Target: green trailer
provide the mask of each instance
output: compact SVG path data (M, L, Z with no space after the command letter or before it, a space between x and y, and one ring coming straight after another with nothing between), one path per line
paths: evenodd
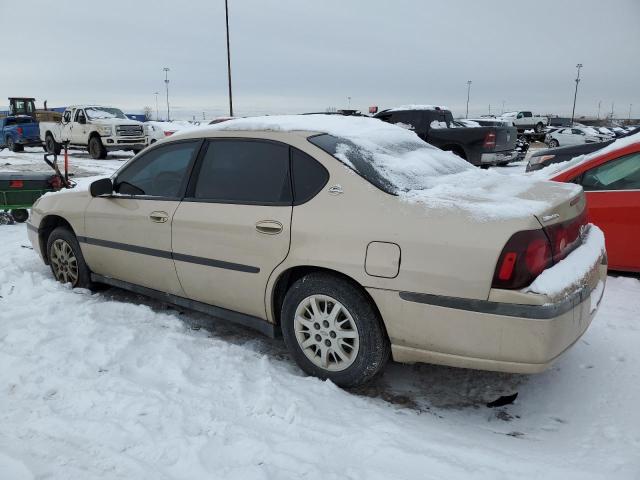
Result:
M28 218L28 209L30 209L35 201L45 193L60 189L62 185L60 177L56 173L38 172L0 172L0 224L19 222L25 222Z

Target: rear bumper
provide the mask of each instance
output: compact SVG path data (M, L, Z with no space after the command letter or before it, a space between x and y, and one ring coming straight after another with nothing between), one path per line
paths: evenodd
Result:
M35 138L17 138L15 142L17 144L25 146L41 146L42 142L39 137Z
M596 314L603 293L606 280L606 263L601 263L596 268L592 283L555 302L547 302L537 297L538 304L511 303L369 289L381 313L391 340L393 360L405 363L428 363L467 368L517 373L537 373L545 370L583 335Z
M486 165L492 165L514 161L518 158L518 153L515 149L510 151L501 152L487 153L481 154L480 160L481 164Z

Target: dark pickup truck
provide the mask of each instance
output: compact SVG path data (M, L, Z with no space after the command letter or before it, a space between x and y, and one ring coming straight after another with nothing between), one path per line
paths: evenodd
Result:
M462 127L454 121L451 111L438 107L407 108L401 107L379 112L374 117L390 123L399 124L414 131L421 138L427 142L443 150L451 151L476 166L504 165L519 158L516 149L517 129L511 126L492 126Z

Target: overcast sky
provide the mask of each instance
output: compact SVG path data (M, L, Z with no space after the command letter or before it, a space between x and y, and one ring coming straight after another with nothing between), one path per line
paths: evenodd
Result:
M369 105L388 107L411 103L447 104L455 115L464 115L468 80L472 80L470 116L503 110L526 109L563 115L571 114L577 62L583 64L575 115L596 115L601 100L603 116L615 101L615 114L625 118L632 103L636 117L640 116L640 0L423 1L415 0L229 0L235 114L323 111L328 107L346 108L350 95L352 107L367 111ZM7 96L35 96L39 109L46 98L51 106L93 102L118 106L132 112L149 105L155 110L155 91L160 92L160 109L166 111L163 67L170 67L170 104L177 117L190 118L193 113L205 111L208 118L228 110L224 0L111 0L104 2L81 0L0 0L3 45L0 67L0 105L5 105Z

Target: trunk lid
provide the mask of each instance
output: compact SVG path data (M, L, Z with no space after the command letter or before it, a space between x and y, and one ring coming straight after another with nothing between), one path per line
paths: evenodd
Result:
M517 137L517 127L494 127L496 136L496 144L494 150L497 151L513 150L515 148Z

